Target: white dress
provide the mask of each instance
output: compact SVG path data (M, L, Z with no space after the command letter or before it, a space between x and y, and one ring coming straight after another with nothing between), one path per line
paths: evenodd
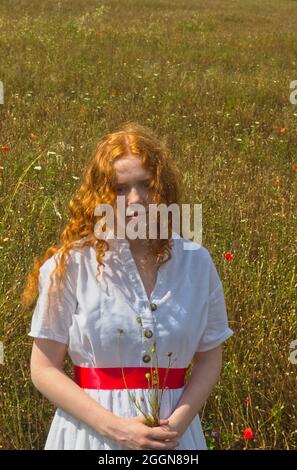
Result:
M156 285L149 299L148 298L127 240L123 239L109 240L110 248L104 258L105 267L100 271L99 283L96 279L97 260L94 246L71 249L61 300L57 308L48 307L48 293L50 274L55 266L56 253L41 266L39 280L39 296L33 314L29 336L51 339L68 345L68 353L74 365L85 367L103 368L120 367L147 367L152 364L142 361L155 339L159 367L168 367L168 352L172 352L173 368L187 368L196 351L206 351L216 347L232 335L233 331L228 326L227 314L222 283L208 250L201 245L181 237L174 232L172 258L159 268ZM45 449L120 450L118 443L105 437L57 407L46 441ZM126 389L83 389L96 401L116 415L126 417L141 415L132 401ZM207 448L199 416L197 414L180 439L180 446L175 450L199 450ZM165 389L161 403L160 418L168 418L176 407L186 385L180 388ZM148 389L130 389L144 410L149 411ZM141 317L143 327L154 334L148 339L142 335L136 317ZM118 329L122 329L120 359L118 344L119 334ZM157 307L154 311L151 307L152 303Z

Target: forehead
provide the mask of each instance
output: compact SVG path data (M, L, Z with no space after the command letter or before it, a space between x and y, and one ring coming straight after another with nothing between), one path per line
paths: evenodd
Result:
M116 177L118 183L131 182L140 179L149 178L152 176L150 171L145 168L139 156L135 155L130 155L128 156L124 156L120 158L114 162L114 166Z

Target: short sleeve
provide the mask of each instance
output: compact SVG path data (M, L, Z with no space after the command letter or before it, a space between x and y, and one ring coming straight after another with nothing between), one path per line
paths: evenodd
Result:
M58 295L57 286L57 277L55 272L53 276L52 286L50 291L51 273L55 270L56 264L57 254L47 259L41 267L39 273L39 294L35 308L31 320L31 329L28 336L51 339L65 344L69 344L69 330L72 323L73 316L77 307L77 299L75 293L75 279L68 263L65 266L66 271L60 285L60 295Z
M210 257L209 284L209 291L207 316L204 330L199 342L196 352L204 352L212 349L218 346L233 335L233 331L229 328L227 314L224 292L222 283L212 259Z

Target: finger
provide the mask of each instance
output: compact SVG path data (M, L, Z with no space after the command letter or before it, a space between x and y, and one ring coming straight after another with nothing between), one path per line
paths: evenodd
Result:
M138 416L130 418L134 420L137 422L139 422L143 424L145 423L145 417L143 416Z
M152 428L150 435L150 437L151 439L162 440L162 441L167 439L172 440L177 438L178 434L178 432L176 431L171 431L165 430L159 427L160 428Z
M176 449L174 448L178 447L179 443L178 441L165 442L157 441L159 440L155 440L153 441L149 441L148 444L148 449L157 450Z
M167 420L160 420L159 422L159 426L162 426L166 428L167 430L171 431L175 430L173 429L172 428L169 422L169 419L165 419Z

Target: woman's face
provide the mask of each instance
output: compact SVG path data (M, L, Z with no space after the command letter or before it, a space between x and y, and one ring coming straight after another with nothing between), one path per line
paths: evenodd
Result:
M152 176L148 170L144 168L141 159L135 155L129 154L122 157L114 162L114 167L116 175L116 192L117 196L125 196L125 201L124 205L126 214L125 219L125 225L132 220L140 220L141 216L132 209L131 204L137 203L143 205L143 217L148 219L149 204L152 202L152 190L149 186L150 180ZM132 213L132 217L128 215Z

